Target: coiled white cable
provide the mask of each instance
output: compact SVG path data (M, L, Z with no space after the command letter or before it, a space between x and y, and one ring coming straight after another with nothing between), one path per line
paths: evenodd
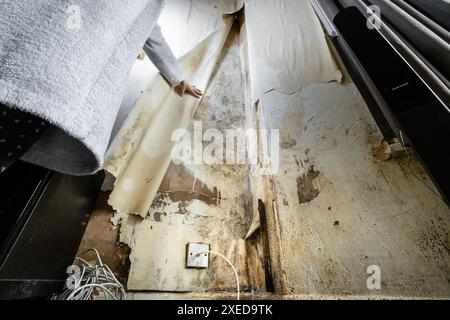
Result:
M89 249L81 254L84 254L90 251L95 253L97 260L97 264L94 266L83 259L78 257L76 259L78 263L74 265L80 269L79 274L72 274L67 278L65 289L61 294L52 296L52 300L93 300L96 293L103 294L103 298L107 300L126 300L126 294L123 286L117 279L110 268L103 263L97 250L95 249Z

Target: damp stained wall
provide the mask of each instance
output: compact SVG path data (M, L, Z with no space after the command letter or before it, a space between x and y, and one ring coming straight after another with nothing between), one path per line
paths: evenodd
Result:
M239 274L241 290L265 292L264 268L259 233L249 234L254 220L254 201L250 180L250 167L245 164L219 164L215 165L184 163L175 165L172 161L146 218L128 216L127 221L122 221L121 230L121 240L131 247L130 259L131 267L127 284L129 290L135 291L202 292L236 292L236 283L233 271L226 261L212 254L208 270L185 269L185 250L187 242L205 242L211 244L211 249L224 255L234 264ZM231 31L204 97L197 109L188 131L194 136L195 122L201 123L203 132L209 129L215 129L225 134L226 130L244 128L247 122L246 116L245 87L241 57L240 34L240 26L236 23Z
M373 153L381 144L383 138L360 95L352 83L340 84L313 84L291 96L273 92L266 94L259 102L260 116L266 128L281 128L281 166L278 174L270 179L269 186L274 203L269 219L277 223L276 229L272 227L270 240L275 244L271 250L277 289L287 295L304 294L322 297L368 296L373 297L403 297L408 298L433 297L450 298L449 209L440 197L424 169L412 154L399 159L377 160ZM366 283L368 277L367 268L372 265L378 266L381 271L381 290L368 290Z
M450 297L449 270L449 209L440 198L422 166L412 154L398 159L373 156L382 143L382 137L363 100L352 83L313 84L291 95L271 91L263 95L256 105L249 103L248 59L241 34L236 28L229 39L206 94L193 119L201 122L205 128L225 129L246 126L280 130L280 168L277 174L267 177L255 176L251 167L241 166L171 165L142 228L134 228L143 221L139 218L121 226L121 240L132 248L131 260L140 263L133 281L141 286L138 291L154 290L163 292L155 294L135 293L131 298L176 297L171 291L193 291L180 295L184 298L234 297L235 286L232 272L224 262L214 258L209 271L187 270L183 267L184 242L194 240L211 241L215 249L227 255L238 267L243 286L250 298L266 297L281 298L391 298ZM381 290L367 289L367 267L377 264L381 271ZM268 236L268 248L264 247L256 216L259 212L258 199L263 203L266 222L263 232ZM266 296L268 268L274 287L274 294ZM130 241L137 229L140 241ZM179 263L177 268L164 267Z

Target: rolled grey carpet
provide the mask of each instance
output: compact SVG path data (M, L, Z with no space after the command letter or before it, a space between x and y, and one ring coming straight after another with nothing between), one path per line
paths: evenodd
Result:
M0 0L0 103L10 107L29 112L50 122L54 126L21 158L26 161L68 174L82 175L93 173L101 167L112 129L121 101L127 77L138 54L153 29L161 12L164 0L79 0L75 1L63 0Z

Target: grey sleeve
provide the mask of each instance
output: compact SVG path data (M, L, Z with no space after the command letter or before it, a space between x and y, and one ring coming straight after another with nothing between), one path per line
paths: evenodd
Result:
M153 30L150 36L147 40L144 46L144 50L146 54L153 63L157 68L165 79L173 86L177 85L184 80L183 74L180 68L176 59L167 43L162 34L160 26L156 25Z

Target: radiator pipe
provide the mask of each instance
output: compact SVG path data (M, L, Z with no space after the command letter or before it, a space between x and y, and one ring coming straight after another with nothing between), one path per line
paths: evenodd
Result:
M410 42L414 44L414 46L444 77L443 81L450 79L450 44L440 37L414 17L400 7L392 1L378 0L365 0L370 4L378 6L381 10L382 17L384 18Z
M382 19L377 20L382 28L376 29L387 42L417 75L421 80L430 90L447 112L450 112L450 90L448 82L442 74L433 66L410 44L400 35L395 31ZM357 7L361 12L363 14L367 16L369 8L365 2L361 0L338 0L341 5L345 8L351 6Z

